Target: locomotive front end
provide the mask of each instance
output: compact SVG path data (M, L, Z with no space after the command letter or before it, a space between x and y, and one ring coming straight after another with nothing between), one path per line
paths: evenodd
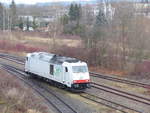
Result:
M73 76L72 81L73 79L72 84L72 88L75 89L84 90L82 89L90 88L90 78L87 64L83 62L81 63L72 64L72 78Z

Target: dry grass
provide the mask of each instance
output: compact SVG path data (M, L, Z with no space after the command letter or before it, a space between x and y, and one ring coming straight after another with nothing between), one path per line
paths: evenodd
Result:
M70 38L66 38L62 36L61 38L55 38L55 49L53 46L53 39L48 37L43 37L39 35L33 35L30 33L14 32L10 33L12 34L4 33L0 33L2 34L0 37L0 51L10 53L12 53L23 56L24 55L29 52L41 51L50 52L63 55L66 56L75 57L85 61L89 63L90 66L91 59L92 61L90 50L89 51L85 51L84 47L83 47L81 39L76 37ZM125 75L124 72L118 71L113 71L105 69L97 68L98 67L90 68L92 71L103 72L109 74L121 75Z
M0 38L2 39L0 40L6 40L10 42L20 43L25 44L30 44L28 45L32 44L30 45L36 44L40 46L42 46L40 45L44 46L42 45L51 46L49 45L53 43L53 38L47 37L46 38L39 35L40 36L36 35L36 36L31 34L30 32L30 36L28 33L16 32L12 32L11 34L10 32L8 36L8 33L0 33L1 34ZM80 43L81 45L81 40L79 39L75 40L67 38L59 38L59 36L55 38L56 43L60 44L61 45L67 45L71 47L75 47L79 45Z
M125 76L129 74L138 70L141 72L145 74L145 72L142 72L143 70L142 68L135 70L135 66L133 65L131 65L131 63L126 65L126 69L122 70L122 69L119 68L122 61L121 59L111 58L108 57L106 61L105 62L105 58L102 62L106 64L99 67L95 64L99 61L95 61L95 57L94 50L90 48L89 48L85 50L85 48L80 38L79 37L67 36L57 36L54 41L52 37L51 39L48 34L47 34L43 36L43 33L42 35L34 32L14 32L10 33L4 32L0 32L0 51L10 53L12 53L23 56L30 52L36 52L43 51L52 53L59 54L66 56L74 57L82 60L87 62L90 67L90 70L93 71L108 74L123 76ZM138 71L136 75L142 75ZM149 68L150 67L146 68L149 69ZM117 69L119 69L121 70L117 70ZM54 43L55 41L55 45Z
M123 89L121 90L129 91L133 92L137 94L143 94L149 96L150 96L148 93L145 92L148 92L148 89L147 89L140 87L130 85L126 84L117 83L115 82L110 82L106 84L108 84L108 85L116 87Z
M98 67L90 67L90 70L94 72L105 74L111 75L122 76L128 75L127 74L127 72L120 70L111 70L106 68Z
M81 45L81 41L78 37L78 39L71 39L62 37L60 38L56 37L54 41L53 38L49 38L47 35L47 37L43 37L39 34L37 33L36 35L33 31L33 33L19 32L14 32L10 33L4 32L0 32L0 51L6 52L9 53L17 53L25 55L26 53L31 52L39 51L52 52L53 50L54 42L55 40L55 43L56 47L61 48L61 46L65 46L64 45L72 48L73 47L79 47L77 46Z
M13 76L12 76L5 72L1 70L0 71L0 113L48 113L48 110L46 105L44 105L42 99L36 96L32 90L32 89L25 87L22 83L22 82L17 79Z

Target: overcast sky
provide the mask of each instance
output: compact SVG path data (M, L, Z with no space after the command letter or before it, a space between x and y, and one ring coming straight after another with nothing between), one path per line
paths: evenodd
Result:
M20 3L29 4L34 4L38 2L44 3L47 2L53 2L66 1L91 1L89 0L15 0L15 3L19 3L20 5ZM13 0L0 0L0 2L7 3L9 3Z

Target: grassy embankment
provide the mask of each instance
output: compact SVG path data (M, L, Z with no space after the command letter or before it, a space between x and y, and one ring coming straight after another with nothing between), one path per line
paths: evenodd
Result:
M36 95L35 95L34 91L23 84L20 80L13 76L1 70L0 71L0 113L48 113L48 110L46 105L44 104L42 99Z

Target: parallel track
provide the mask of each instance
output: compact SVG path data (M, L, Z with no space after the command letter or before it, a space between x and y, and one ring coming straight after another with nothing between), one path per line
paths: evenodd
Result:
M58 99L70 109L75 112L72 113L77 113L75 110L66 103L60 98L55 94L47 88L38 82L36 81L32 81L32 83L27 80L24 79L25 76L27 76L25 72L22 70L15 67L4 64L1 64L3 68L7 71L12 74L16 74L14 75L19 74L23 76L17 76L17 77L26 83L26 84L30 86L44 98L45 98L45 100L49 101L47 102L53 105L55 109L61 113L68 113L66 112L61 112L61 110L59 110L55 104L52 103L54 102L50 102L52 101L48 99L50 98L48 98L42 93L40 93L44 91L43 90L47 91L49 93L53 96L57 98ZM108 105L102 102L95 101L89 98L82 95L79 95L82 97L90 100L95 102L96 103L101 104L113 109L120 111L121 112L126 113L128 112L123 111L122 108L128 108L120 104L115 103L115 104L116 105L122 107L121 109L117 107L110 105ZM38 86L36 89L36 87L32 87L34 86ZM41 90L39 90L39 88L40 86ZM70 113L72 112L67 112ZM114 104L113 102L110 103L113 103ZM34 85L33 84L34 82Z
M18 58L20 57L11 56L7 54L0 54L0 58L10 61L23 65L24 65L24 61L26 60L23 59Z
M96 103L104 105L108 107L119 111L124 113L128 113L119 108L111 105L106 104L103 102L101 102L95 101L89 98L82 95L79 95L82 97L90 100L95 102ZM8 56L4 56L8 58L1 57L0 55L0 57L10 61L12 61L20 64L24 61L19 61L15 58L14 60L13 57L9 57L9 55L6 55ZM15 67L13 67L7 65L7 69L9 67L10 68L11 67L11 70L14 71L18 70L17 72L17 74L19 70L21 73L20 74L24 73L24 71ZM56 108L57 110L56 106L53 105L55 109ZM41 85L39 84L37 85L41 87ZM119 104L114 104L117 105L119 106ZM49 91L47 92L51 93L53 92L49 92ZM42 97L45 95L41 95ZM52 104L54 103L50 102L48 103L52 103ZM61 112L59 110L59 109L57 111ZM48 101L50 100L45 99ZM7 71L9 71L8 69ZM35 88L34 90L36 90ZM47 91L47 89L45 90ZM5 67L4 66L4 68L5 68ZM12 72L11 71L11 73L12 73ZM22 81L22 78L21 79ZM23 80L24 82L24 79ZM25 80L25 82L26 82L26 81ZM31 84L31 86L32 86L32 85ZM42 88L43 90L43 87ZM37 90L38 92L38 89ZM111 103L112 103L112 102L111 101ZM121 105L120 104L120 106L121 106ZM125 106L125 108L126 108L126 107Z
M139 113L144 113L142 112L137 110L126 106L121 104L119 104L116 102L111 101L107 99L102 98L98 96L97 96L86 92L84 93L88 95L81 95L83 94L79 95L84 98L92 101L106 106L119 111L123 113L128 113L128 111L132 111L133 113L133 111ZM100 100L104 102L97 101ZM90 98L91 96L93 98ZM89 95L90 97L88 97ZM96 99L93 99L94 98Z
M131 100L141 103L145 104L146 105L150 105L150 98L146 98L138 95L133 94L123 91L110 87L103 85L98 84L96 83L92 83L92 87L97 89L102 90L106 92L108 92L119 96L124 97Z
M115 105L122 107L121 109L117 107L110 105L108 105L102 102L101 103L97 101L95 101L89 98L82 95L79 95L82 97L90 100L95 102L96 103L101 104L113 109L120 111L124 113L128 113L124 111L123 112L122 108L126 108L127 109L128 108L129 110L133 110L132 109L124 106L120 104L115 103ZM36 82L37 85L43 89L47 91L53 95L53 92L48 90L48 89L42 86L40 85L42 84L37 83L39 82L33 81ZM24 73L24 71L20 69L14 67L10 67L21 72L22 73ZM114 104L114 102L109 101L109 102ZM58 97L59 99L59 97L55 95L57 99ZM61 101L65 104L63 101L63 100ZM86 92L85 91L85 93L86 93ZM108 100L107 99L107 101L108 101ZM139 113L140 113L140 112L139 111Z
M72 108L72 107L59 97L52 91L49 89L45 87L41 84L37 82L33 82L32 80L32 82L26 79L26 72L25 74L22 70L22 72L19 70L18 70L14 67L8 65L2 64L1 64L3 68L4 69L8 72L14 75L18 78L23 81L23 82L31 87L50 104L58 111L56 112L63 113L78 113L77 111ZM49 97L48 95L49 93L52 96L54 97L48 98Z
M97 89L102 90L106 92L113 93L113 94L121 96L127 98L131 100L133 100L137 102L139 102L143 104L150 105L150 101L149 103L150 99L149 98L145 98L137 95L131 94L127 92L122 91L106 86L101 85L96 83L92 83L92 87ZM93 75L91 76L98 77L104 79L110 80L113 81L121 82L122 81L124 83L138 86L147 88L148 87L150 86L149 84L146 84L134 81L126 80L114 77L115 78L111 77L108 77L106 76L93 73L89 72ZM135 109L130 108L123 105L119 104L115 102L112 102L108 100L98 97L94 95L96 98L107 101L108 102L114 104L123 108L138 112L138 113L142 113L142 112ZM93 100L89 98L82 95L81 96L97 103L106 105L107 106L125 113L127 113L121 109L119 109L116 107L115 107L108 105L104 104L106 103L101 103L95 100ZM24 61L22 60L17 60L17 56L16 58L10 57L9 56L9 55L4 56L8 58L4 58L11 61L13 61L20 64L24 64ZM3 58L5 57L0 55L1 58ZM17 69L20 71L23 71L21 70ZM87 94L90 95L92 94Z
M147 84L132 80L128 80L123 78L119 78L110 76L103 75L98 73L92 72L90 72L90 75L93 77L104 79L117 82L123 83L131 85L133 85L146 88L150 89L150 84ZM24 65L25 59L15 56L14 56L7 54L2 54L1 52L0 57L1 58L15 62L19 64L20 64Z
M150 89L150 84L147 84L136 81L123 79L124 78L120 78L109 76L104 75L92 72L90 72L90 74L93 78L94 77L102 79L106 79L106 80L118 82L127 84L131 85L135 85L136 86L145 88Z

